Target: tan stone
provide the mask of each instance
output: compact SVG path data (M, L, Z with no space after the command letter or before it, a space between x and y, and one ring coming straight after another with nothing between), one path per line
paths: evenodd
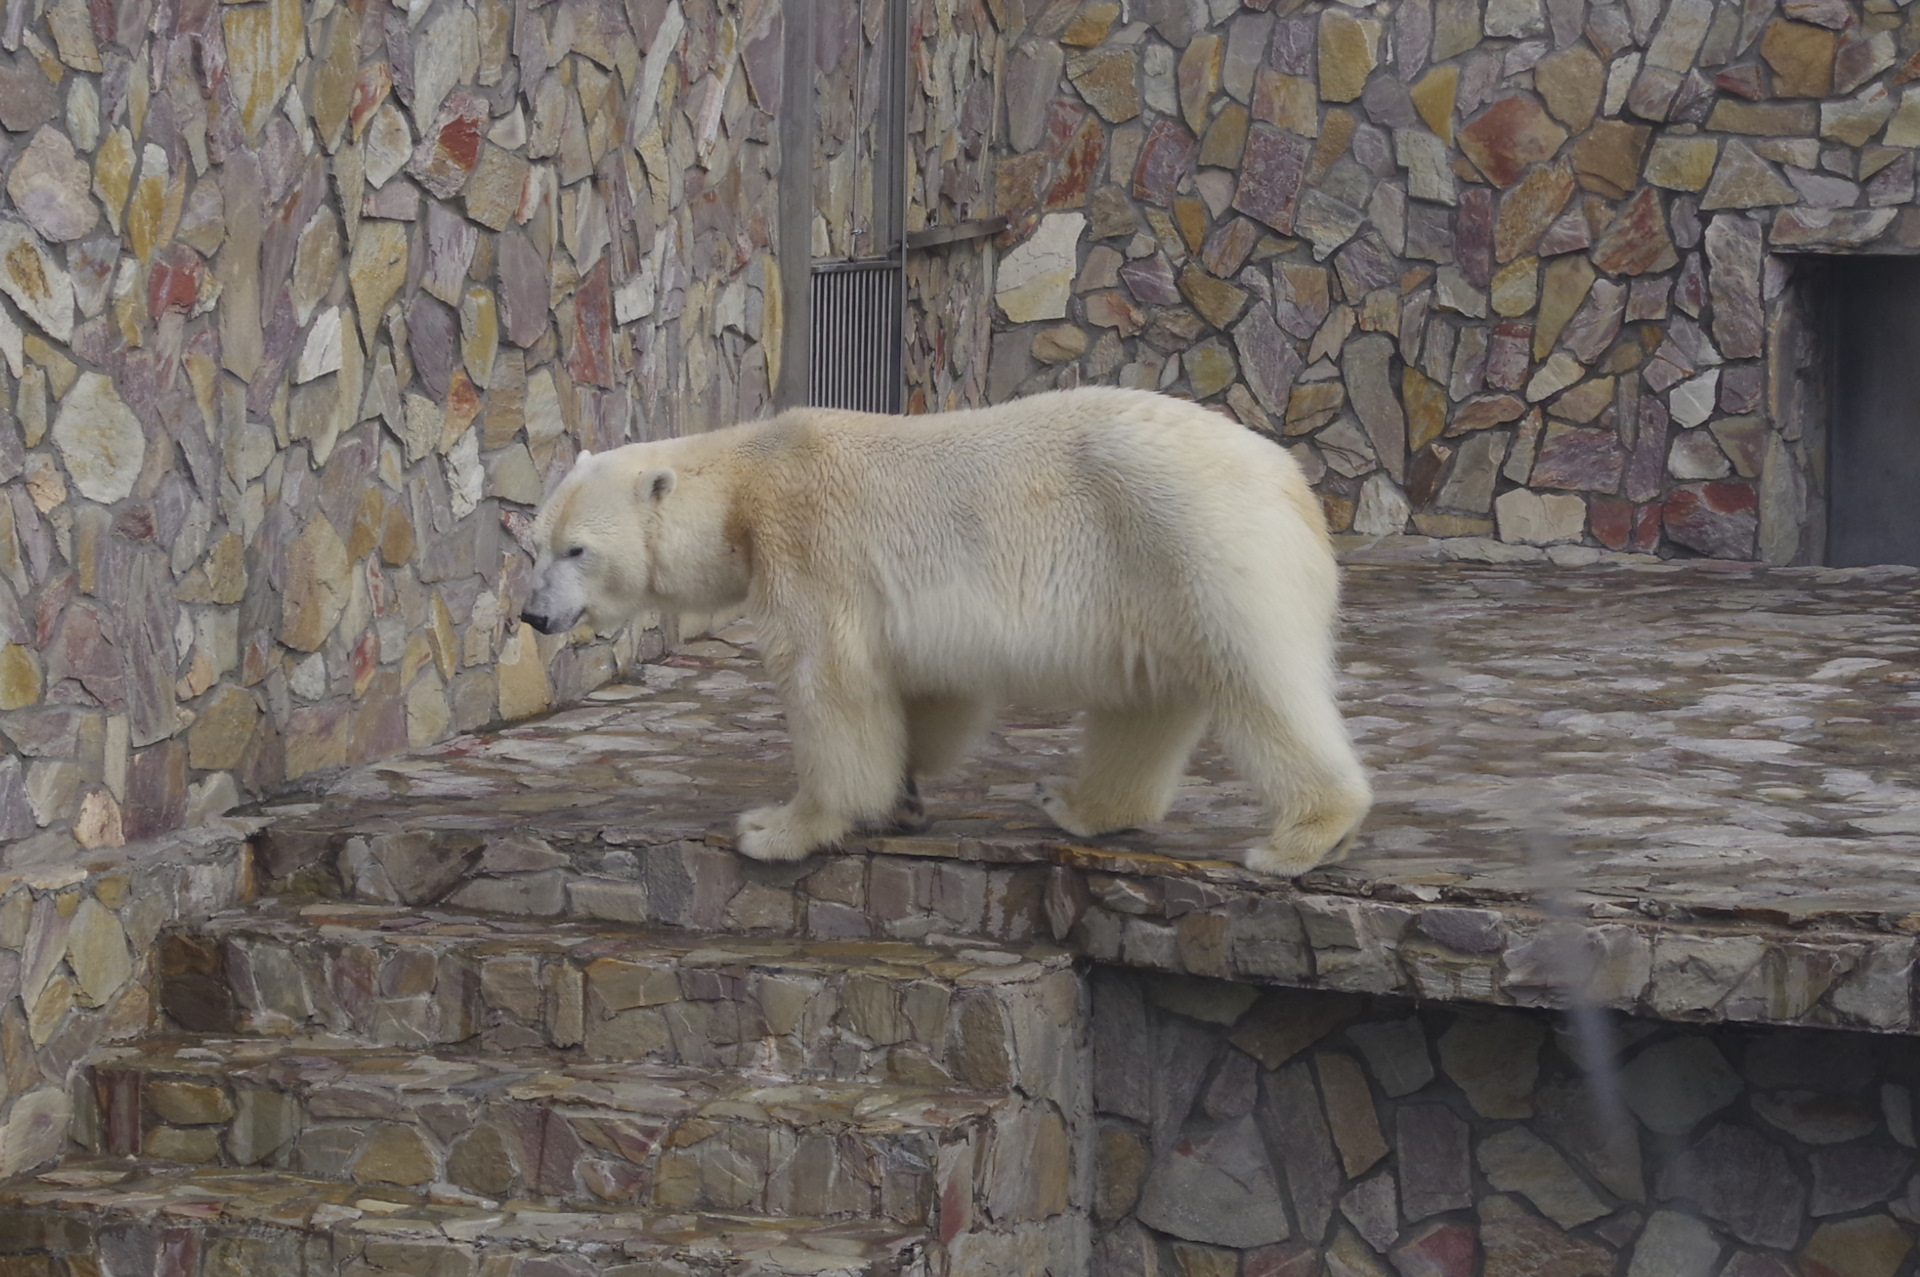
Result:
M1597 276L1594 267L1584 256L1574 254L1554 258L1545 266L1538 314L1534 330L1533 356L1535 360L1545 359L1552 350L1561 332L1585 299Z
M199 1164L214 1162L219 1156L219 1132L211 1128L183 1128L161 1126L148 1131L143 1138L142 1155L165 1161Z
M1341 1051L1316 1051L1314 1061L1324 1098L1331 1133L1348 1178L1359 1178L1389 1152L1380 1129L1373 1099L1365 1073L1359 1061L1351 1055Z
M29 223L49 240L68 241L82 237L98 222L98 209L90 194L91 171L85 160L78 157L70 140L52 125L41 127L15 164L6 182L7 193Z
M1265 122L1302 137L1317 137L1320 131L1318 90L1312 78L1288 75L1263 68L1258 72L1250 112L1253 119Z
M1817 127L1817 109L1813 103L1747 102L1731 97L1722 97L1715 105L1707 124L1709 130L1717 132L1769 136L1812 135Z
M1092 48L1100 45L1122 12L1120 4L1108 0L1087 4L1079 10L1060 36L1061 43L1074 47Z
M14 710L37 703L42 695L43 679L38 657L33 648L20 644L8 643L0 647L0 710Z
M0 287L43 332L62 344L71 338L74 319L74 305L71 279L35 234L20 222L0 223Z
M1883 141L1887 147L1909 147L1920 146L1920 87L1906 89L1899 105L1887 126Z
M1207 126L1209 104L1219 88L1225 42L1219 36L1210 33L1194 37L1183 52L1178 63L1177 82L1182 116L1195 136L1201 134Z
M1766 160L1757 155L1749 145L1738 139L1729 139L1724 147L1701 203L1704 210L1760 207L1798 202L1799 195Z
M296 252L292 282L292 295L297 323L305 326L320 302L325 299L334 282L340 259L340 239L338 219L331 208L321 208L301 232Z
M377 1128L353 1164L351 1174L355 1183L385 1183L410 1186L428 1183L436 1177L437 1169L434 1157L421 1135L414 1127L397 1123L383 1123Z
M1535 69L1535 84L1550 113L1575 134L1583 132L1592 122L1600 104L1606 76L1606 68L1598 57L1583 45L1543 58Z
M1066 65L1067 77L1086 102L1108 123L1118 124L1137 117L1142 109L1138 70L1134 54L1123 50L1106 50L1070 56Z
M1832 92L1834 56L1838 39L1837 33L1819 26L1783 19L1776 19L1768 24L1760 45L1762 57L1773 70L1774 96L1824 98Z
M1650 126L1629 124L1619 120L1603 120L1596 123L1575 145L1572 152L1573 165L1582 186L1613 199L1624 198L1637 184L1641 159L1652 133Z
M122 846L125 841L123 824L119 805L110 792L104 789L93 789L83 799L73 824L73 837L83 848L92 849Z
M1689 191L1703 191L1711 177L1718 152L1718 140L1711 137L1662 136L1654 141L1646 161L1645 177L1650 184L1669 189Z
M1821 136L1855 147L1862 147L1874 136L1893 113L1895 104L1885 85L1875 83L1851 98L1822 104L1820 108ZM1863 163L1862 178L1870 176ZM1920 129L1913 134L1920 140Z
M1085 353L1090 343L1085 331L1073 324L1061 324L1043 330L1035 336L1032 346L1032 355L1043 363L1061 363L1073 360Z
M232 1118L235 1110L224 1090L216 1085L171 1079L156 1079L146 1085L142 1098L144 1104L163 1122L176 1126L212 1125L223 1123Z
M462 358L467 372L477 386L487 388L491 385L493 368L498 354L499 338L498 308L494 294L484 286L474 285L467 289L460 309Z
M1491 283L1491 303L1495 312L1504 317L1515 317L1526 314L1533 309L1539 294L1539 258L1528 256L1514 261L1496 272Z
M325 514L315 514L287 552L286 582L282 605L280 641L298 651L309 652L319 650L343 612L351 589L351 564L343 543Z
M188 733L189 761L194 769L219 770L238 768L244 760L260 710L252 694L239 687L229 686L216 693L199 709L197 718Z
M138 419L122 400L112 381L102 374L89 372L81 375L63 401L51 435L76 485L87 498L107 505L129 496L145 462L145 434Z
M1411 89L1411 96L1416 110L1427 126L1449 146L1454 143L1454 123L1453 114L1459 78L1459 68L1450 64L1429 70Z
M1329 8L1321 13L1319 24L1318 60L1319 91L1323 101L1348 102L1360 98L1367 78L1377 64L1378 49L1382 25L1373 19L1356 17L1341 9Z
M301 0L266 0L262 3L226 6L222 14L228 73L248 138L256 138L290 82L304 46L304 26Z

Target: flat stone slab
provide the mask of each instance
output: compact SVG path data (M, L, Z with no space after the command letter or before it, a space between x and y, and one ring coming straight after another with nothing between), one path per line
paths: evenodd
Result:
M796 935L1051 934L1098 959L1237 979L1518 1005L1563 1005L1575 998L1664 1018L1837 1025L1904 1032L1913 1022L1913 934L1920 929L1920 782L1911 763L1920 716L1920 574L1912 570L1753 569L1657 564L1582 568L1413 563L1349 566L1343 703L1376 785L1378 804L1350 857L1289 884L1250 874L1235 863L1264 822L1244 788L1208 746L1163 825L1086 844L1065 838L1028 801L1038 778L1071 770L1075 731L1067 715L1011 711L960 775L926 794L933 829L915 837L873 837L799 866L759 866L725 855L733 813L787 795L792 777L779 709L741 631L726 631L544 720L460 739L340 775L318 803L281 803L263 847L270 878L418 905L419 860L440 867L437 901L508 912L594 915L624 889L634 919L711 927L728 918L730 893L776 885L794 901L786 910L762 890L752 927ZM721 902L693 914L675 875Z
M564 1273L630 1273L636 1264L709 1277L750 1269L774 1277L843 1273L874 1277L896 1274L924 1249L924 1232L883 1222L774 1219L737 1214L543 1210L394 1186L328 1182L269 1172L75 1159L44 1175L13 1181L0 1189L0 1255L97 1257L103 1254L148 1265L127 1270L212 1277L219 1267L257 1273L349 1274L368 1271L367 1256L380 1259L411 1245L421 1261L469 1270L482 1255L508 1265L521 1258L529 1272L543 1262Z

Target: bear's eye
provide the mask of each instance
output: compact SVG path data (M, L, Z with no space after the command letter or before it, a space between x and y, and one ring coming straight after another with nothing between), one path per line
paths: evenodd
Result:
M585 552L585 547L581 545L576 545L566 550L565 557L572 558L581 557Z

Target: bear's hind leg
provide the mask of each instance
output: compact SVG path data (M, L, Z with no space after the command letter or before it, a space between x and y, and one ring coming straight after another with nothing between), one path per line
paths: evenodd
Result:
M858 823L886 821L899 804L907 754L905 716L896 697L871 690L814 689L804 697L787 697L787 718L799 782L796 796L785 805L755 808L740 815L737 826L737 847L744 856L765 861L799 860L816 850L836 844Z
M1167 811L1193 748L1206 728L1207 710L1199 702L1087 712L1079 778L1069 783L1051 779L1041 785L1040 804L1057 825L1076 836L1087 837L1157 822Z
M1248 853L1247 868L1283 878L1299 875L1346 849L1372 803L1371 790L1330 691L1302 677L1294 685L1263 696L1241 693L1217 710L1220 741L1231 759L1277 817L1269 841Z

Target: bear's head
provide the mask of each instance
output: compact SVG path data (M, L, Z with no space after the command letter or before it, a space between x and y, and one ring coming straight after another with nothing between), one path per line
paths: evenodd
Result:
M646 464L645 445L633 445L598 456L584 450L570 471L546 498L535 519L530 540L536 553L531 591L520 618L544 635L568 632L585 619L601 632L609 632L659 601L653 597L650 562L660 509L675 489L678 475L672 467Z

